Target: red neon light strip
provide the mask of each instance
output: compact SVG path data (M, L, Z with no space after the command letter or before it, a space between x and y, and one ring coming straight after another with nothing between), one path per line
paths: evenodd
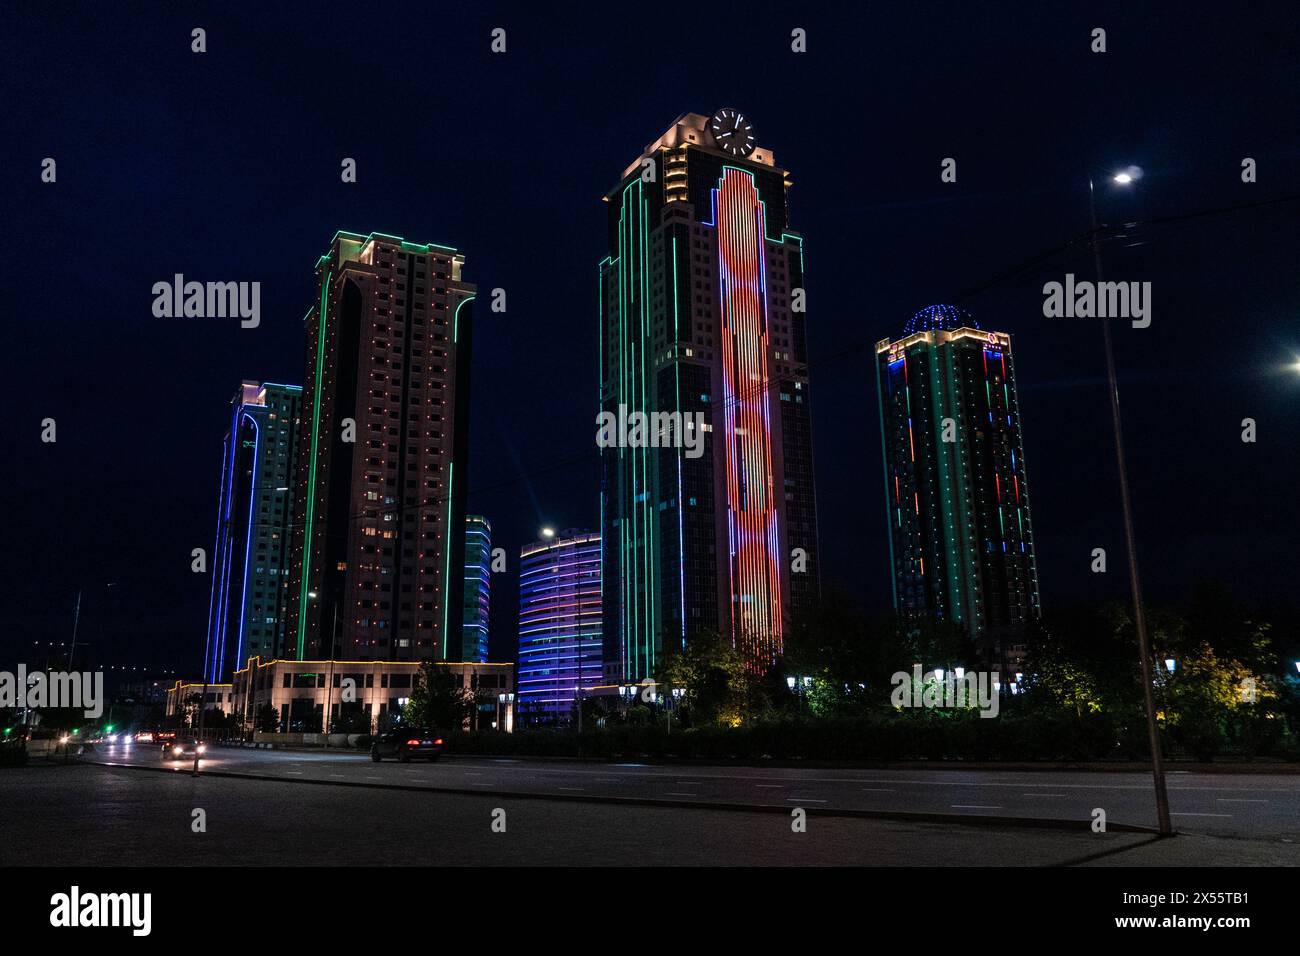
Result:
M716 192L720 278L728 506L733 533L732 578L732 642L746 653L752 665L761 667L781 650L782 615L776 508L771 453L768 354L763 246L765 231L762 209L752 177L736 169L726 169Z

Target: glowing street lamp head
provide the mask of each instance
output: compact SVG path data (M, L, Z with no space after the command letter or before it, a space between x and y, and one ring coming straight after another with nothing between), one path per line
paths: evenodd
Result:
M1131 184L1142 178L1143 172L1141 168L1137 166L1129 166L1112 176L1112 182L1122 186L1126 186Z
M555 536L555 532L553 528L547 527L543 527L541 530L541 534L543 538L547 539L551 539Z

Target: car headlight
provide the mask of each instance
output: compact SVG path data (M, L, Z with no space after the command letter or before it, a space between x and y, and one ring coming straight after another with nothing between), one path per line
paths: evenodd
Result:
M183 752L182 746L178 745L174 745L172 749L174 753L179 754Z
M206 745L200 744L196 748L198 753L204 753L206 750Z

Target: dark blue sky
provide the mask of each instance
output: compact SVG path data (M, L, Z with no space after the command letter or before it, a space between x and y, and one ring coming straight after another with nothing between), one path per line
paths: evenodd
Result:
M1126 594L1100 335L1095 321L1042 318L1042 283L1092 268L1081 248L985 288L990 281L1087 228L1086 172L1135 163L1147 171L1135 190L1099 194L1106 221L1154 219L1281 198L1299 191L1297 30L1293 4L1096 4L1063 13L1046 4L869 5L711 4L522 10L488 4L86 4L7 3L0 42L6 123L0 198L4 212L4 547L0 553L0 657L25 656L34 641L67 640L77 586L88 587L80 634L98 663L195 668L201 654L209 581L188 571L192 547L210 547L226 403L240 379L302 380L301 320L313 296L313 265L336 230L380 231L462 248L471 281L508 290L508 313L477 312L469 507L488 516L511 555L543 525L593 528L598 521L596 272L606 241L602 192L677 115L735 105L752 116L759 140L793 174L792 225L805 235L817 474L825 575L880 611L890 602L872 345L927 303L958 300L984 325L1014 334L1044 606ZM1300 355L1300 280L1296 203L1145 227L1107 251L1109 278L1153 282L1154 324L1145 330L1115 327L1140 544L1150 599L1179 600L1197 578L1221 580L1247 599L1295 598L1300 375L1281 370ZM179 272L191 279L261 281L263 323L153 318L151 286ZM497 579L494 654L510 656L512 582ZM1114 556L1109 576L1087 570L1092 547ZM1259 161L1259 183L1242 184L1238 168L1247 155ZM488 52L492 27L508 29L508 53ZM1089 30L1106 28L1109 52L1089 53ZM58 444L39 443L42 418L58 420ZM358 160L359 183L340 183L342 157ZM790 53L789 31L807 29L809 53ZM939 182L940 160L958 159L958 183ZM40 161L58 160L58 184L40 183ZM1241 418L1258 420L1259 442L1240 442ZM192 27L207 29L208 53L190 53Z

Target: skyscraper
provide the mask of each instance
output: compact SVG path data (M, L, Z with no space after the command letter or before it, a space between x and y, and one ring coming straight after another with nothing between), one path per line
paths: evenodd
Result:
M491 546L491 525L485 517L477 515L466 515L463 605L463 642L461 661L482 663L488 661L489 645Z
M526 721L557 722L570 719L578 689L598 685L602 679L601 596L601 539L598 534L572 531L521 548L519 642L517 669L519 714Z
M293 519L292 489L296 474L301 387L244 381L232 399L230 426L224 441L218 506L216 543L211 557L212 581L204 667L205 680L210 683L228 683L234 670L243 666L250 655L273 656L283 651L289 581L287 559Z
M933 305L914 315L897 340L883 339L875 345L895 607L906 619L926 618L960 624L974 640L992 640L1006 652L1040 610L1022 432L1010 335L981 329L966 313L950 305Z
M788 618L818 592L817 522L813 479L802 238L789 228L789 176L756 141L747 115L722 109L712 118L687 113L642 152L607 195L609 255L600 263L601 412L678 413L690 421L703 416L703 455L692 458L680 448L609 447L603 450L602 513L606 680L638 680L651 675L665 649L683 646L692 634L711 630L728 636L758 671L779 655Z
M363 235L339 232L316 265L316 300L306 317L306 369L295 511L298 517L292 556L288 638L293 656L362 660L459 660L461 653L469 373L474 287L462 279L463 256L450 247L418 244L382 234Z

